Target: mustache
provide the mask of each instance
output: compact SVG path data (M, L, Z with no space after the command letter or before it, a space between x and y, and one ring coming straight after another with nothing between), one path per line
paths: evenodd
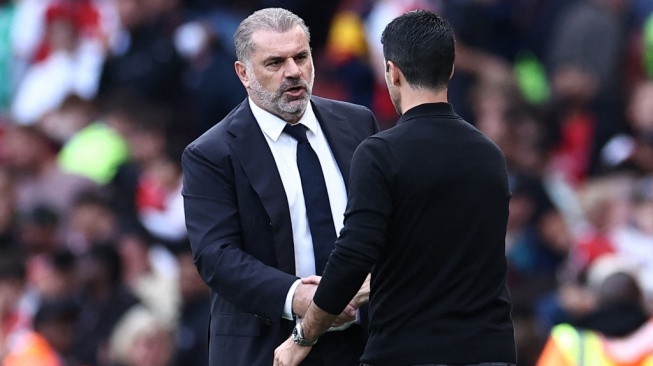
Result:
M287 79L281 84L280 89L280 90L285 91L291 88L297 87L301 87L305 89L308 89L308 84L306 81L296 78L298 79Z

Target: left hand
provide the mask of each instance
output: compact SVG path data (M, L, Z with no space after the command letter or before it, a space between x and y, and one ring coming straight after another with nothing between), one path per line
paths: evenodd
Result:
M364 282L359 290L350 303L350 305L357 309L369 302L369 301L371 274L368 274Z
M292 339L293 338L289 338L276 349L274 353L274 366L297 366L303 361L313 347L298 346Z

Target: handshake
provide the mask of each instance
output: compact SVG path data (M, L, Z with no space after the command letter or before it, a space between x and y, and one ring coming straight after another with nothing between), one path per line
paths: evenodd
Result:
M301 279L301 283L297 287L293 296L292 305L293 314L297 315L299 318L303 318L313 298L321 279L321 276L313 275ZM369 299L370 283L370 275L368 274L367 278L357 293L343 311L331 325L331 329L343 326L356 320L356 314L358 309L363 305L367 303Z

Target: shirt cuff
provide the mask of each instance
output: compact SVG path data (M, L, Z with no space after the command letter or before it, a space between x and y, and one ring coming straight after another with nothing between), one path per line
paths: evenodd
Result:
M290 320L293 321L294 317L292 311L292 302L295 290L301 282L300 278L293 283L293 284L290 288L286 297L286 299L283 310L282 317L284 319Z

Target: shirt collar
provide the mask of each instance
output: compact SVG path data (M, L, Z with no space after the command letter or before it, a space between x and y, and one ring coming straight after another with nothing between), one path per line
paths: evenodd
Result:
M458 118L458 116L455 112L451 104L442 102L440 103L427 103L416 106L408 110L402 114L397 123L397 124L401 124L406 122L414 118L425 116L430 116L437 115L435 116L453 117Z
M249 104L253 114L263 133L276 142L282 133L284 128L287 124L287 122L260 107L253 102L251 98L248 98ZM315 134L317 131L317 119L312 108L312 103L309 102L306 109L301 119L297 122L302 124Z

